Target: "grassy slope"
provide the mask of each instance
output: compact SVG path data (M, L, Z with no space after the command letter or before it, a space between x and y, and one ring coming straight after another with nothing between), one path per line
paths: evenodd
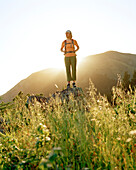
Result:
M62 104L58 99L53 101L49 104L41 108L40 105L30 106L30 109L25 108L26 96L21 94L15 98L14 102L7 104L0 104L0 117L3 117L4 123L2 124L6 134L0 134L0 169L46 169L56 169L57 166L60 169L82 169L86 168L93 169L136 169L136 132L134 131L136 126L136 109L135 105L136 95L129 92L127 94L120 88L114 88L113 100L116 100L116 106L111 106L105 97L96 94L96 90L92 82L90 82L88 95L81 95L77 102L71 95L71 101L67 104Z

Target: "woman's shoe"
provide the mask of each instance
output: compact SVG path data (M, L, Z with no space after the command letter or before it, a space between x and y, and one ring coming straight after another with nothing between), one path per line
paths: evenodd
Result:
M67 87L68 90L70 88L70 84L68 82Z
M73 84L73 88L77 87L76 86L75 81Z

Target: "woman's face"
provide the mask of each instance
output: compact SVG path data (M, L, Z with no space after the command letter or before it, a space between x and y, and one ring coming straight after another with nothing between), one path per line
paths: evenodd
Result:
M70 32L66 32L66 36L67 38L71 38L71 33Z

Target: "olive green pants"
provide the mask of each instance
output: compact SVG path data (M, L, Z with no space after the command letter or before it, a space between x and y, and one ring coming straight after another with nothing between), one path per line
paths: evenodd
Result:
M67 80L68 81L75 81L76 79L76 63L77 61L76 56L71 56L73 57L65 57L64 59L66 68ZM71 72L72 70L72 74Z

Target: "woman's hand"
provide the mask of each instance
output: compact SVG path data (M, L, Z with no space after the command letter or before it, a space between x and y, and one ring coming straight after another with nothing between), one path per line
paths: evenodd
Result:
M60 51L65 53L65 50L63 50L63 46L60 50Z
M79 50L79 45L76 50L73 51L76 52Z
M65 53L67 51L64 50L62 50L60 51Z

